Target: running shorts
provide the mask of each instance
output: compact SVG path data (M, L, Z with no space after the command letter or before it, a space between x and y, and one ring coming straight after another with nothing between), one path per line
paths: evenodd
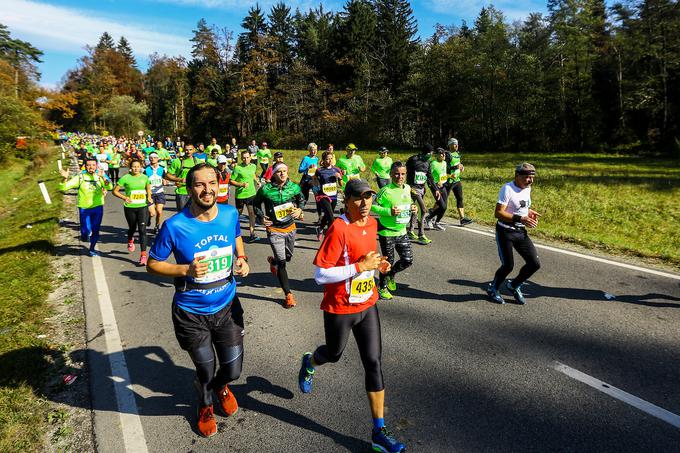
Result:
M214 343L220 343L225 346L235 346L242 345L244 332L243 310L238 297L235 296L231 303L219 311L211 315L202 315L191 313L179 307L173 302L172 307L172 319L176 337L181 348L185 350L193 350L202 346Z

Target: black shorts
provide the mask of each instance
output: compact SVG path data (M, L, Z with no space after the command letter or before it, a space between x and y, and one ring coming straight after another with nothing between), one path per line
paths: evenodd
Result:
M200 315L188 312L179 307L174 302L172 306L172 319L176 337L181 348L185 350L191 350L207 344L219 343L225 346L235 346L242 345L244 332L243 310L238 297L235 296L232 302L224 308L212 315Z
M236 209L240 211L244 206L251 206L253 205L253 201L255 197L253 196L254 197L245 198L241 198L241 199L237 198L235 199L235 203Z
M158 193L152 194L152 199L154 204L159 204L163 205L166 204L166 199L165 194L164 192L160 192Z

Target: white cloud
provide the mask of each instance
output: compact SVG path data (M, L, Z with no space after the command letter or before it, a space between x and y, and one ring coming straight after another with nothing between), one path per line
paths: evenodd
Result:
M82 56L84 45L95 45L105 30L117 41L123 35L129 41L135 55L144 59L152 53L175 55L188 55L190 51L189 37L154 31L148 24L129 22L121 23L103 17L98 13L25 0L3 0L0 9L1 21L15 34L20 31L22 39L30 41L33 45L42 50L50 50Z
M191 6L209 9L232 10L246 11L251 7L258 4L263 12L268 13L272 6L280 2L282 0L153 0L160 3L171 4L186 6ZM345 0L284 0L284 3L290 8L292 12L297 8L303 11L318 8L321 3L325 10L337 11L342 8Z

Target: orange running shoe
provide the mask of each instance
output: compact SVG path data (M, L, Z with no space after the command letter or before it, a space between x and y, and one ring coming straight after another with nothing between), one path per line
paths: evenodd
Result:
M199 408L198 417L197 428L200 434L204 437L211 437L217 433L217 427L214 414L213 405L207 405Z
M285 308L292 308L296 306L296 302L294 297L292 293L290 293L286 295L286 299L284 305Z
M221 407L226 416L231 416L235 414L238 410L238 404L234 394L229 389L226 384L217 394L220 402Z
M277 268L275 264L274 263L274 257L268 255L267 260L270 265L270 272L275 276L277 276Z

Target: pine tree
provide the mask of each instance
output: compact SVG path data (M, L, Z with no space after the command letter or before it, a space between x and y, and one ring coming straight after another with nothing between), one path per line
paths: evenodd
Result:
M246 30L246 31L240 34L237 43L237 52L238 58L241 63L244 63L248 61L250 57L249 55L252 50L256 48L261 37L265 35L267 31L267 26L265 22L265 18L258 4L250 8L247 15L241 24L242 28Z
M96 47L97 51L110 50L114 49L115 44L113 39L109 33L105 31L101 36L97 45Z
M132 66L136 67L136 61L129 43L125 37L121 36L116 49L124 58L127 63Z
M412 54L416 50L417 38L417 24L408 0L376 0L377 26L377 35L381 42L383 65L385 69L388 87L392 93L397 93L408 77Z

